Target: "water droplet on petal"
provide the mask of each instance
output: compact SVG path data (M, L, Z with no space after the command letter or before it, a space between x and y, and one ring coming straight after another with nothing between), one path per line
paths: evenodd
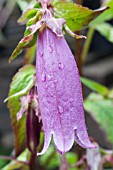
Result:
M45 85L46 89L48 88L48 84Z
M57 84L58 80L54 80L54 83Z
M47 75L47 79L50 81L53 77L51 75Z
M44 71L42 74L42 81L45 82L46 80L46 75Z
M63 113L64 110L62 106L58 106L58 109L59 113Z
M53 49L50 45L49 50L49 52L52 53L53 51Z
M42 58L44 54L43 53L42 51L40 54L40 55Z
M62 63L58 63L58 68L61 70L63 70L64 66Z
M72 98L70 98L69 101L72 102L75 100Z

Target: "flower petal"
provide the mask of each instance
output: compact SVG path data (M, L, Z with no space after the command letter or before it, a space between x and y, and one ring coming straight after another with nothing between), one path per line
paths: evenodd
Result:
M85 125L84 114L83 106L82 91L80 80L77 67L73 56L64 38L65 37L60 38L55 35L50 29L46 28L43 32L39 33L38 42L37 54L36 67L36 73L38 88L39 102L42 119L43 124L45 133L45 141L48 134L52 133L57 151L58 149L61 154L71 149L74 141L74 132L76 129L76 142L80 145L85 148L89 148L94 147L89 140Z
M47 150L50 144L51 138L51 133L49 133L45 131L45 133L44 138L45 136L44 145L42 151L39 153L37 153L37 156L44 154Z

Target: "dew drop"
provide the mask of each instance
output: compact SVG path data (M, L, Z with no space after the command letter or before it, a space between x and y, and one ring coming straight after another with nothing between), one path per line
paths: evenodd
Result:
M58 80L54 80L54 83L57 84Z
M49 52L52 53L53 51L53 49L50 45L49 50Z
M62 63L58 63L58 68L61 70L63 70L64 66Z
M40 55L42 58L44 54L43 53L42 51L40 54Z
M72 102L75 100L72 98L70 98L69 101Z
M45 85L46 89L48 88L48 84Z
M47 75L47 79L50 81L53 77L51 75Z
M42 74L42 81L45 82L46 80L46 75L44 71Z
M58 109L59 113L63 113L64 110L62 106L58 106Z

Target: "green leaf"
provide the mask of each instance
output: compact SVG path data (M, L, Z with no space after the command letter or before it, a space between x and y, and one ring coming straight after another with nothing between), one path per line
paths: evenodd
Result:
M97 25L96 26L96 30L110 42L113 43L113 26L107 23L102 23Z
M10 86L9 97L12 96L13 96L13 98L9 98L8 105L9 111L10 109L10 113L13 129L14 129L15 147L16 155L19 155L23 150L25 147L25 142L26 138L25 131L25 116L19 121L17 121L16 116L17 113L20 109L20 104L19 100L20 96L21 96L25 95L28 91L32 86L33 85L31 82L31 87L29 85L29 88L26 88L31 81L35 81L33 79L33 77L35 73L35 67L31 65L27 65L23 67L16 73L16 74L13 78L12 82ZM23 93L20 93L20 95L15 95L22 91L23 89ZM27 90L24 90L25 89Z
M10 62L16 58L20 53L22 53L23 50L27 48L31 47L35 44L37 37L37 32L33 34L28 30L30 29L27 29L24 34L24 38L20 41L15 49L12 54L10 58L9 57L9 62Z
M17 1L19 0L16 0L17 3L21 10L22 11L23 11L27 8L28 4L28 2L21 0Z
M94 11L80 5L75 4L70 2L57 2L59 3L55 3L54 6L55 16L59 17L60 18L64 18L66 21L66 23L71 30L74 31L78 31L82 29L89 24L89 22L99 15L100 14L105 10L107 9L105 8L97 10Z
M107 96L111 99L113 99L113 87L110 91L109 96Z
M66 158L69 165L69 170L78 170L78 168L76 167L71 168L70 166L73 164L76 164L78 160L78 159L77 155L73 152L68 152L64 155L66 155Z
M29 170L29 167L25 164L24 163L24 162L28 162L30 157L30 153L27 149L19 155L16 160L13 160L0 170L14 170L22 168L25 170Z
M90 94L88 98L84 101L84 106L85 110L89 112L91 115L98 123L105 132L107 135L108 140L113 144L113 100L108 99L103 97L103 96L93 93L91 94Z
M51 3L54 7L55 3L60 2L62 1L60 0L51 0ZM71 0L63 0L63 2L74 2Z
M96 27L95 26L109 20L113 18L113 0L110 0L109 3L104 4L109 7L109 9L105 11L99 16L90 23L90 26Z
M108 95L109 91L107 87L98 83L87 78L85 78L81 77L81 82L86 86L92 90L95 91L104 96Z
M44 166L44 168L45 166L47 170L52 170L57 167L59 167L60 163L60 156L56 151L53 145L52 143L49 147L48 151L38 159L40 159L40 165Z
M76 154L72 152L68 152L67 154L66 152L66 158L69 164L73 164L77 163L78 159L77 155Z
M38 10L39 9L34 9L36 8L32 9L29 9L23 13L21 17L18 19L18 23L24 23L35 16Z
M22 0L16 0L18 5L19 5L20 9L24 12L28 10L29 9L38 8L39 6L39 2L36 2L36 0L31 0L33 1L29 0L24 1Z
M24 62L25 60L25 64L29 64L33 63L35 57L36 49L36 45L35 45L31 47L26 50L25 57Z

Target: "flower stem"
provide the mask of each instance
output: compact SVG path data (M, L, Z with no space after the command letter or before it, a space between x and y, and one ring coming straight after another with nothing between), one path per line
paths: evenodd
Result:
M35 168L36 155L37 154L33 154L32 152L31 157L29 164L30 170L34 170Z
M75 39L76 51L77 60L77 64L80 76L82 76L82 64L81 59L82 61L81 50L81 39ZM76 0L76 2L75 0L76 4L82 5L83 1L84 0ZM77 34L80 35L81 35L81 31L77 31Z
M87 56L90 46L92 40L95 30L94 28L90 28L87 34L87 38L84 45L81 55L81 61L82 59L81 64L83 65L85 63Z
M75 39L76 50L77 64L80 76L82 76L82 68L81 55L81 39ZM80 32L80 31L78 31L77 33L79 36Z

